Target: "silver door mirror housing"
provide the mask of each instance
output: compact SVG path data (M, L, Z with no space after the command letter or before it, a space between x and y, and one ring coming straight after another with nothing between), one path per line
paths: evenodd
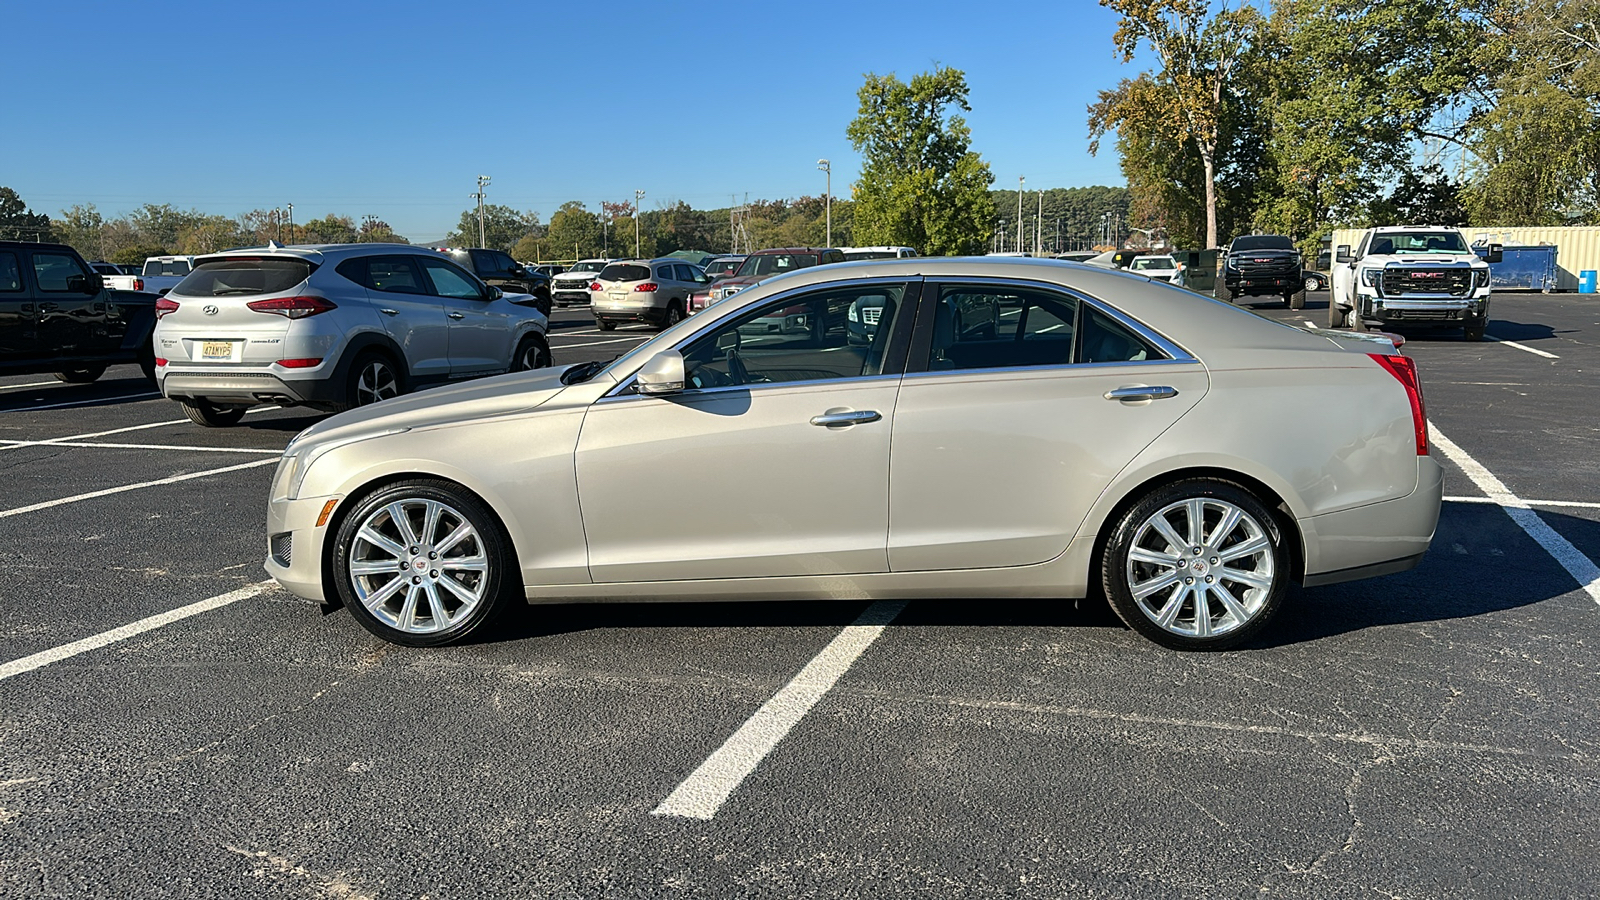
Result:
M659 352L643 365L636 375L637 390L641 394L658 396L678 393L684 390L686 382L685 365L680 351L670 349Z

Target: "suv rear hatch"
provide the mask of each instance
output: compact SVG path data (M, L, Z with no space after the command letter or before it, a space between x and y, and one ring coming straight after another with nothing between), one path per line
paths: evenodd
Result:
M316 313L327 300L302 289L317 265L301 257L271 257L230 257L203 261L157 305L162 344L159 354L175 363L212 364L266 363L281 359L286 349L282 340L293 319Z

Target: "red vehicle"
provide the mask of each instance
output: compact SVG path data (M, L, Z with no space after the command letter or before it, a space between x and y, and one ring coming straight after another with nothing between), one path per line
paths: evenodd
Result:
M715 282L699 306L694 306L695 298L691 298L691 308L699 309L732 295L742 289L774 275L818 265L845 261L844 252L838 249L793 247L768 249L756 251L745 258L734 275Z

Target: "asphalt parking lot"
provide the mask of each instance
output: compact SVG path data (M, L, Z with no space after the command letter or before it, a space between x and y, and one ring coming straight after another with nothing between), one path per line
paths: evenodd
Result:
M199 429L126 366L85 387L36 376L0 378L0 897L42 897L1163 896L1414 897L1594 895L1600 831L1600 570L1600 299L1512 294L1495 297L1489 342L1415 331L1404 348L1420 366L1448 495L1432 550L1420 568L1381 579L1292 592L1278 622L1244 651L1202 655L1169 652L1126 630L1101 603L992 602L581 605L528 608L498 640L435 651L404 650L262 582L264 500L277 451L317 417L295 410L255 410L234 430ZM598 333L585 310L564 310L551 330L557 364L611 356L654 334L645 328ZM1325 322L1325 293L1303 311L1260 310L1298 324Z

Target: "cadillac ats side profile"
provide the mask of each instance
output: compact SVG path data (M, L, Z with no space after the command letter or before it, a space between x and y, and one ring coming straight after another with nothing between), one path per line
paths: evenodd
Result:
M270 489L267 571L295 595L348 608L364 627L389 640L413 646L445 645L488 629L508 602L1029 597L1049 601L1102 592L1129 627L1170 648L1230 648L1256 634L1277 612L1291 580L1312 587L1410 569L1428 549L1440 511L1442 471L1429 455L1422 394L1414 364L1381 337L1301 331L1147 278L1067 262L993 258L888 260L814 267L766 280L672 327L617 360L500 376L364 406L313 425L289 444Z

